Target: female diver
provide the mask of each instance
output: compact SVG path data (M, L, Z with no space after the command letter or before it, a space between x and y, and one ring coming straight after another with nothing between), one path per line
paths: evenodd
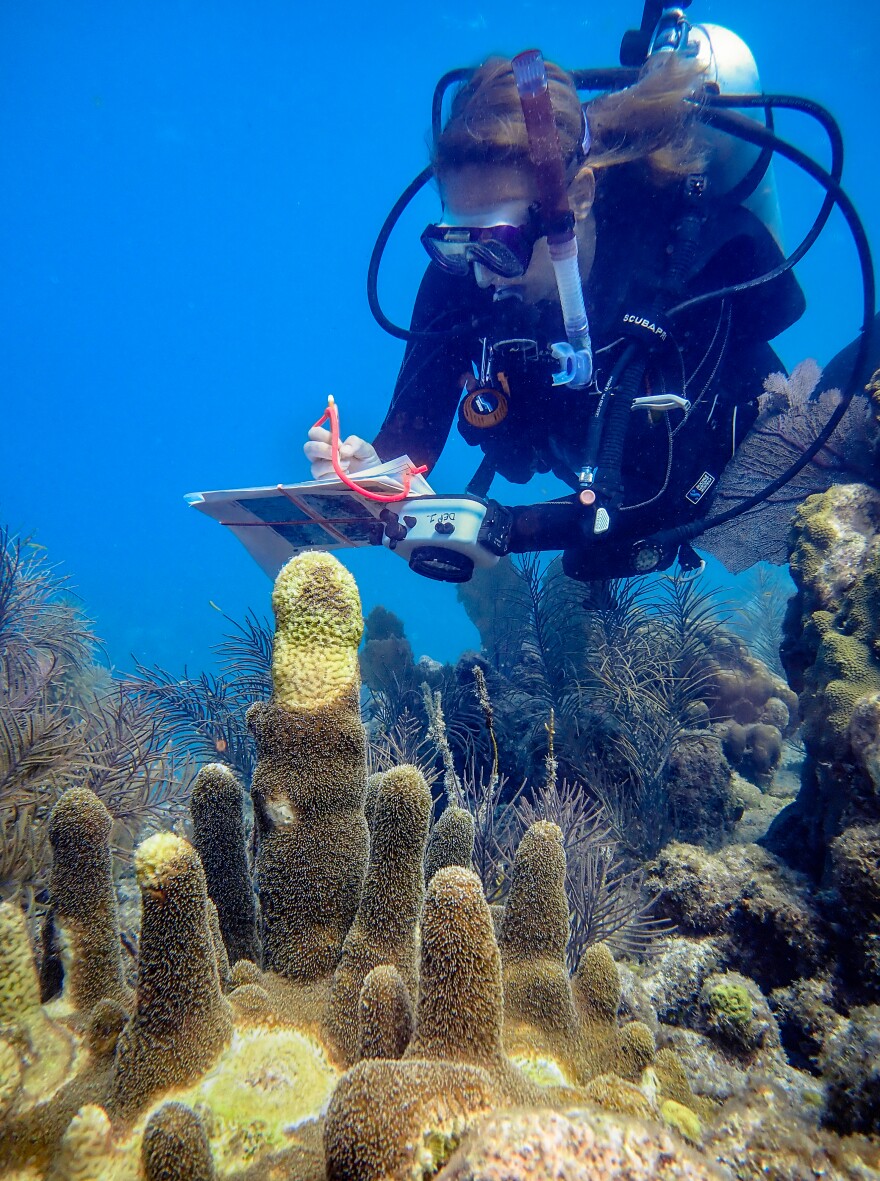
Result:
M536 516L542 547L562 549L566 573L587 580L624 576L638 570L637 539L705 517L719 476L754 421L764 377L783 368L768 342L801 317L805 301L791 270L752 289L700 304L670 320L664 312L694 296L763 276L783 259L771 226L743 203L737 185L718 186L711 144L694 115L705 80L706 63L682 53L650 57L637 84L582 105L570 75L548 62L546 72L575 232L593 352L590 388L553 383L560 359L550 346L565 339L565 327L539 203L540 188L511 61L495 58L481 66L453 99L450 117L434 145L432 164L442 203L442 219L421 235L431 260L415 302L409 340L389 410L372 445L353 434L340 447L340 461L349 474L405 453L418 464L434 466L457 416L460 433L484 455L467 491L485 497L495 472L518 484L549 470L570 487L581 505L596 502L596 513L572 532L571 513L560 513L555 539L552 515ZM304 448L316 479L332 474L329 434L316 426ZM654 569L671 563L675 551L654 559ZM520 512L519 533L529 533L528 512Z

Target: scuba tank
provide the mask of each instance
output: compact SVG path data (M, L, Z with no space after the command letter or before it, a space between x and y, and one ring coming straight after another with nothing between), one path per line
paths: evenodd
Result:
M681 6L665 8L657 25L646 59L648 65L670 52L679 52L695 59L702 68L707 86L719 95L761 95L762 89L756 60L745 41L729 29L710 23L691 25L686 21ZM703 123L696 132L697 141L704 149L706 179L713 195L744 206L762 222L782 249L781 215L772 163L772 152ZM742 111L748 118L758 118L750 111ZM766 124L772 127L772 118Z

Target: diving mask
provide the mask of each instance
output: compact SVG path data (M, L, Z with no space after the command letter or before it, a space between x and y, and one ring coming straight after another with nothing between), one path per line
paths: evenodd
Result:
M525 273L530 263L535 243L541 235L536 214L531 209L526 225L502 223L482 226L447 224L431 224L422 232L421 241L431 259L447 273L464 276L475 261L503 278L517 278Z

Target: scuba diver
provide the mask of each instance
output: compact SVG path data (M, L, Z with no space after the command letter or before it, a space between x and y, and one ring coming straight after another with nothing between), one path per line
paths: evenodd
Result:
M443 215L420 236L430 259L407 331L377 319L408 343L388 412L373 443L351 434L339 447L335 465L350 475L404 454L429 469L435 464L455 421L464 439L484 453L466 493L485 501L495 474L524 485L536 474L551 472L572 491L548 504L510 508L504 552L558 548L566 574L588 582L665 569L676 559L685 571L701 565L688 541L699 535L720 476L754 422L765 377L784 369L770 343L806 310L803 295L781 247L771 157L759 121L735 116L757 130L737 139L704 117L706 103L726 92L760 94L754 60L742 40L723 28L687 24L683 7L669 8L648 0L641 29L627 34L622 52L628 83L582 104L574 78L533 51L512 60L493 58L465 76L441 129L437 107L430 173L438 186ZM303 449L317 480L335 473L329 432L316 425ZM834 165L825 205L814 230L829 212L840 168ZM866 321L873 307L873 288L866 278Z

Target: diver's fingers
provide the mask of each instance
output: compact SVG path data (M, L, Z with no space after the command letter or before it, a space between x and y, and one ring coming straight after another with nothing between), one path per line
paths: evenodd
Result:
M368 458L373 451L372 445L357 435L352 434L345 439L340 448L341 454L349 456L356 459L361 459Z
M372 444L355 435L348 437L341 449L341 453L351 457L351 471L355 472L378 465L381 461Z
M330 432L323 428L315 426L308 431L308 440L303 446L305 457L310 462L313 479L321 479L334 474L332 438ZM381 463L379 457L372 445L357 435L351 435L339 446L338 463L342 472L354 472Z
M311 467L312 478L318 480L334 476L335 472L333 461L332 446L329 441L315 440L310 440L303 445L303 452ZM342 457L337 461L341 470L347 472L350 465L350 458Z
M311 465L311 472L313 480L319 480L329 478L334 478L336 474L333 465L330 461L314 461Z
M310 441L303 444L303 450L306 457L311 461L319 459L324 460L330 460L332 456L332 448L330 443Z

